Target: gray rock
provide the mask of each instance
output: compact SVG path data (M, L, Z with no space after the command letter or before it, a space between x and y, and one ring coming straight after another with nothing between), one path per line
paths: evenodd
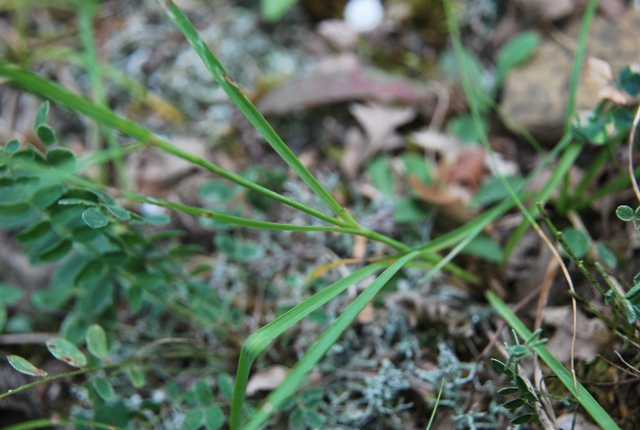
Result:
M507 114L503 119L505 125L515 133L519 133L515 124L522 126L541 142L553 142L558 140L562 135L566 113L573 57L573 52L551 39L545 39L538 49L533 59L523 66L511 72L507 78L503 90L501 104ZM599 16L595 18L590 31L587 55L600 58L610 63L616 79L620 69L634 62L640 62L640 13L631 9L615 22ZM578 87L577 102L577 110L593 108L598 101L597 92L582 85ZM575 42L579 33L580 19L567 25L566 35Z

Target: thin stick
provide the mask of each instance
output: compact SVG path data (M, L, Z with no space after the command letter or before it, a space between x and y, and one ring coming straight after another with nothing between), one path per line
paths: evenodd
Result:
M637 199L640 201L640 189L637 182L634 171L633 162L633 150L635 142L636 134L640 120L640 104L636 110L636 111L628 141L628 164L630 179Z

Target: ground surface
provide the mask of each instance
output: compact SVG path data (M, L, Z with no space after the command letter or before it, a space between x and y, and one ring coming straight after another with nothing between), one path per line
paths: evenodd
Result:
M456 1L473 86L484 94L483 125L496 159L493 165L472 122L440 2L387 1L385 19L374 31L358 34L341 20L341 8L310 0L300 2L276 22L266 22L251 2L179 2L214 53L298 157L343 206L368 227L411 246L426 243L475 219L492 203L491 186L498 174L518 179L533 171L564 135L572 64L584 11L582 2L515 1ZM561 268L539 236L531 229L512 240L524 217L515 209L492 221L479 239L453 260L463 273L445 270L425 280L428 267L407 267L358 317L311 374L287 410L271 421L270 428L325 428L426 429L441 383L444 387L432 428L507 428L515 413L502 407L509 398L497 393L510 382L490 365L491 357L507 361L504 343L514 343L512 335L487 302L483 294L492 290L513 306L529 327L542 327L550 351L566 366L570 365L574 314L578 329L574 350L576 375L622 428L632 429L640 410L637 396L639 348L635 324L624 331L602 296L569 259L564 258L580 300L575 315ZM205 343L214 360L201 366L196 358L163 362L163 370L149 371L147 387L134 395L115 376L112 383L123 390L117 407L139 411L145 426L163 428L181 424L190 402L167 400L201 380L210 385L224 412L229 411L219 375L234 375L240 345L247 336L311 294L356 270L346 259L361 261L390 254L387 246L349 236L229 229L186 214L165 211L172 223L149 232L171 228L183 231L180 242L202 247L183 263L191 269L204 262L211 268L198 278L219 299L207 325L162 311L130 312L124 292L115 302L114 348L121 359L158 339L188 338L195 348ZM103 65L108 106L168 138L179 147L234 172L239 172L307 205L320 208L322 204L284 164L228 100L196 55L154 1L101 3L94 23L97 54ZM614 217L617 205L634 203L626 169L626 135L601 145L586 143L563 184L545 203L557 228L583 231L589 239L588 264L598 261L627 290L638 268L634 258L637 241L632 226ZM176 202L270 221L303 224L310 221L292 209L270 204L177 158L148 149L127 156L123 172L131 191ZM26 16L28 37L22 38L15 10L0 15L4 60L19 62L23 42L31 51L23 66L90 97L87 73L72 52L78 49L74 11L33 8ZM620 69L640 60L640 12L625 1L602 1L590 31L586 65L577 92L577 110L593 109L604 94L609 97ZM0 281L25 289L24 301L9 306L9 320L0 339L1 349L43 361L41 352L30 350L28 334L42 335L59 330L66 311L45 313L30 306L29 296L48 285L53 266L30 267L10 229L2 233ZM248 392L250 403L257 404L276 386L327 327L371 280L366 279L289 331L256 361ZM564 428L597 429L545 366L527 358L522 371L547 397L542 416ZM7 406L32 417L56 415L55 401L76 417L108 422L108 416L90 413L97 405L68 383L48 386ZM40 144L31 130L39 100L5 84L1 86L0 138ZM51 123L66 146L80 156L93 154L104 142L85 119L53 105ZM531 52L508 69L500 69L501 49L526 31L536 41ZM539 173L528 191L542 190L556 167L557 159ZM25 383L8 376L14 370L1 367L0 388ZM181 291L176 300L193 309L205 306ZM111 168L104 181L122 187L122 179ZM151 213L156 207L128 203L131 210ZM615 100L630 113L638 100ZM246 244L247 255L233 254ZM527 133L539 143L530 145Z

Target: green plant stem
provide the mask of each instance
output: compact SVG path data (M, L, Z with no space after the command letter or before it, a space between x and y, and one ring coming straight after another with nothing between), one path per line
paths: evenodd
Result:
M307 299L284 314L255 332L247 339L241 349L233 395L230 423L230 429L239 429L242 419L242 408L245 398L250 369L257 356L274 340L284 332L312 312L325 304L347 289L347 288L387 266L385 262L379 262L364 267L328 287L311 297Z
M350 227L358 228L359 224L333 197L308 170L282 140L247 97L243 93L237 84L217 58L211 51L189 20L179 7L170 0L159 0L170 18L196 51L209 71L221 87L238 108L277 153L326 205Z
M85 0L80 3L78 22L80 40L85 51L84 56L85 63L88 74L94 101L101 106L107 106L107 101L94 40L94 31L93 20L99 4L96 0ZM112 160L119 186L127 190L130 186L123 159L120 157ZM109 149L114 149L119 147L117 138L113 129L104 127L103 132ZM97 150L99 146L99 134L101 126L98 123L96 131L96 144L93 149ZM102 181L106 183L108 179L108 171L104 169Z
M87 367L56 375L43 377L43 378L10 390L4 393L0 394L0 401L11 396L39 385L62 379L100 371L109 371L132 365L155 361L161 359L189 358L194 356L194 351L183 351L163 354L157 354L134 358L115 363L111 363L99 366Z
M543 187L532 199L536 202L545 202L549 200L554 191L558 189L559 184L570 170L584 147L584 143L572 142L572 136L568 134L559 142L557 146L561 146L568 145L563 153L561 158L556 167L552 172L550 177ZM515 230L505 245L505 262L513 250L529 227L527 223L523 223ZM538 216L538 210L536 204L531 204L527 210L534 217Z
M616 147L619 142L610 142L599 152L597 156L589 165L580 181L572 191L568 208L573 208L577 202L581 202L581 197L586 191L589 185L594 184L596 176L601 169L612 157L612 149Z
M105 107L98 106L58 85L39 77L32 73L0 60L0 76L7 77L12 84L29 92L50 100L73 111L81 113L106 126L114 128L148 145L153 146L186 160L224 178L272 199L292 207L324 221L341 227L352 228L350 223L335 218L270 190L179 148L136 123L115 114Z
M399 259L378 276L374 282L363 291L309 349L302 359L293 367L285 379L268 397L261 407L257 409L254 415L247 424L243 426L243 430L257 430L263 427L266 422L281 406L285 400L291 396L304 380L306 376L327 352L331 346L335 344L341 335L364 308L397 272L409 262L419 256L419 251L413 251ZM238 430L239 421L235 420L230 426L232 430ZM242 406L233 401L232 408L237 408Z
M587 42L591 25L596 12L599 0L589 0L582 19L576 50L573 63L565 119L565 133L570 133L571 119L574 114L578 87L587 49Z
M41 419L39 420L33 420L12 425L7 427L3 427L3 430L29 430L41 428L51 428L65 426L70 426L73 428L88 426L90 428L110 430L118 430L122 429L111 424L100 423L96 421L84 420L70 420L48 419Z
M575 209L582 209L589 206L596 201L614 192L622 189L629 186L632 183L628 174L624 174L592 193L589 197L582 201L580 205ZM633 170L636 177L640 176L640 166Z
M544 362L545 362L566 388L579 402L601 428L609 430L619 429L618 425L615 423L611 417L579 382L575 382L573 376L553 355L544 345L536 344L531 347ZM532 333L525 325L494 292L488 291L485 296L489 302L498 313L517 333L522 338L527 339L531 338Z

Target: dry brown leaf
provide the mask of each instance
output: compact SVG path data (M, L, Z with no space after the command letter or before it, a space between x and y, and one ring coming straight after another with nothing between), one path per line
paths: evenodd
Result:
M253 374L249 380L247 385L246 392L247 396L253 396L259 391L269 391L278 387L287 376L291 370L288 367L280 365L274 365L268 367Z
M604 60L594 57L589 57L585 66L582 78L582 83L585 89L591 92L596 93L599 99L604 99L612 101L617 104L621 104L626 105L632 103L634 99L625 92L617 88L615 82L612 69L610 64Z
M450 185L438 184L423 184L418 177L414 175L410 175L408 179L411 185L419 198L425 202L439 209L442 214L458 222L466 222L472 219L475 214L475 212L468 209L468 203L472 195L460 187Z
M590 319L582 312L578 310L576 315L577 321L577 333L575 347L575 358L585 360L594 358L610 340L610 333L606 324L601 320L597 318ZM546 346L560 362L567 364L570 359L570 353L572 341L573 325L573 312L570 306L562 306L560 307L549 307L545 308L544 321L548 324L555 326L557 330L549 340Z
M392 107L372 102L367 105L359 104L352 104L349 109L365 132L366 138L356 129L348 129L345 139L345 152L340 165L348 178L354 178L360 168L364 164L376 154L381 151L395 149L403 145L403 139L395 132L396 128L413 120L417 111L412 107Z
M450 164L454 162L464 145L462 141L453 135L432 131L426 130L413 133L412 136L413 142L428 152L436 153L446 162Z
M481 148L471 148L463 150L459 153L454 164L441 166L439 173L439 178L445 182L452 184L456 184L475 193L478 189L485 171L485 162L486 156L485 151Z

